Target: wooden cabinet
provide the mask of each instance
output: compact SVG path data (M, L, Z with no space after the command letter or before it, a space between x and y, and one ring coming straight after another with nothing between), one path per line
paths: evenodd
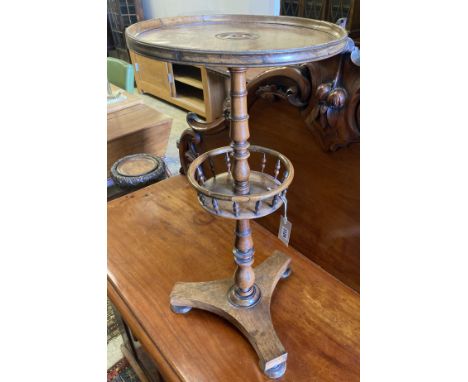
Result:
M346 17L348 19L346 27L350 34L350 37L354 39L359 38L360 18L360 0L281 0L281 5L280 14L286 16L290 16L308 18L329 21L334 23L340 18Z
M138 90L143 93L148 93L185 109L196 113L200 116L204 118L209 122L221 116L223 112L223 102L226 97L225 77L214 71L202 67L174 64L159 61L142 56L130 50L131 60L134 66L135 76Z
M108 42L107 55L113 57L119 58L129 62L129 57L125 39L125 29L132 24L144 20L143 11L141 0L107 0L107 24L108 28L107 33Z
M108 174L113 163L119 159L127 155L141 153L146 153L161 156L165 154L172 124L172 118L149 107L143 103L107 114L107 170Z

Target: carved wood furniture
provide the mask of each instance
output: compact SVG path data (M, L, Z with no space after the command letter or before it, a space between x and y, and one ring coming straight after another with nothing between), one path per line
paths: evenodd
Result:
M247 67L280 66L320 60L339 54L348 48L349 42L346 31L337 25L319 21L284 17L223 15L184 17L152 20L136 24L127 29L127 42L130 49L139 54L176 63L227 66L231 74L230 111L229 117L231 145L208 151L194 160L187 171L189 182L197 192L200 204L209 212L220 217L236 220L235 240L233 252L237 268L233 278L205 282L177 283L171 292L170 305L175 313L188 313L194 306L215 313L230 321L242 331L259 355L261 369L269 378L279 378L285 373L288 354L276 334L270 317L270 305L273 291L279 279L288 277L291 272L289 268L290 258L278 251L253 271L254 252L250 220L271 214L286 203L286 193L294 175L293 165L285 156L274 150L259 146L250 147L247 105L246 74ZM260 153L261 166L254 171L250 171L249 160L251 152ZM275 158L272 174L268 174L267 156ZM215 159L225 158L225 167L215 166Z
M219 316L194 308L187 317L172 313L168 305L169 295L175 283L181 280L199 282L231 277L236 266L226 252L232 244L232 233L236 225L232 219L222 219L201 210L197 203L197 197L185 177L178 175L108 202L108 294L131 331L130 336L137 339L136 356L141 365L149 363L145 361L148 354L166 382L212 382L216 381L251 382L268 381L267 377L258 369L256 353L240 331ZM271 258L272 253L279 250L291 259L293 273L287 280L278 284L271 301L271 317L278 335L288 353L288 369L281 381L305 381L354 382L359 380L359 295L301 254L291 246L287 247L273 234L256 222L251 222L251 228L255 241L256 259L261 264Z
M203 117L208 121L212 121L221 116L223 112L222 103L219 99L224 99L225 95L225 85L224 78L218 73L201 66L193 66L169 63L146 57L130 50L131 61L134 65L135 77L138 90L142 93L148 93L190 111L194 112Z
M355 290L359 291L359 126L360 92L359 67L351 62L349 53L324 60L291 67L278 68L262 74L248 83L248 99L252 144L269 147L282 153L294 164L295 178L288 190L288 214L293 225L290 245ZM220 119L208 125L198 124L194 115L188 117L191 127L182 134L179 144L180 158L184 174L195 157L224 144L229 138L229 119ZM273 214L257 221L276 235L278 231L279 218ZM252 156L251 165L259 167L260 163ZM228 107L224 114L229 115Z
M169 137L172 124L172 118L142 103L134 101L138 97L134 95L130 95L122 90L123 93L129 96L128 100L121 102L130 107L120 108L113 104L112 107L118 111L108 112L107 117L107 172L109 173L112 165L119 159L127 155L141 153L146 153L161 156L165 155L167 144Z

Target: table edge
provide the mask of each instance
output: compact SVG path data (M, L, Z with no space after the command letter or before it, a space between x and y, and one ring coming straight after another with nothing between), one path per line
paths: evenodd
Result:
M183 378L177 373L176 369L163 354L156 343L151 338L128 305L108 275L107 278L107 293L108 297L115 306L123 318L126 323L135 334L142 345L156 364L159 371L167 382L174 382L178 381L183 382Z
M223 14L207 15L185 16L162 18L156 18L139 22L128 27L125 32L125 36L128 48L145 57L178 64L238 67L271 67L286 66L327 59L340 53L346 48L348 41L348 32L336 24L325 21L296 17L282 16ZM177 25L189 20L196 21L200 23L222 21L231 17L235 17L253 21L272 20L279 20L289 25L309 24L326 25L333 29L340 30L342 36L330 42L302 47L270 50L244 51L235 52L227 51L193 50L156 45L138 40L138 36L143 32L145 27Z

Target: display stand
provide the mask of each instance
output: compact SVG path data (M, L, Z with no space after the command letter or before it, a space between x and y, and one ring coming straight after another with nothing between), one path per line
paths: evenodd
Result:
M179 63L228 67L231 75L230 124L231 145L206 152L194 160L188 169L188 180L197 192L201 206L207 211L217 216L236 220L235 240L233 252L237 267L233 278L196 283L180 282L175 285L170 297L171 309L177 313L187 313L193 308L203 309L217 314L233 323L248 339L258 354L262 371L270 378L279 378L285 373L287 354L274 329L270 314L271 297L278 281L291 275L289 258L280 252L276 252L254 270L254 249L249 220L272 214L285 203L287 190L293 179L294 171L292 164L285 156L271 149L258 146L250 146L247 103L246 74L247 67L278 66L324 59L339 53L345 49L348 43L346 31L341 27L326 22L286 17L224 15L219 16L198 16L151 20L133 25L127 29L127 42L130 49L147 56ZM251 171L248 160L251 153L260 156L261 167ZM268 167L273 168L272 173L267 172ZM219 163L223 163L222 172Z

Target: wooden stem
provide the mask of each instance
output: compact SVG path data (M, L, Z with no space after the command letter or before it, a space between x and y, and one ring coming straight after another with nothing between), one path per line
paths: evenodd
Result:
M233 166L233 173L235 193L241 195L249 194L249 184L250 168L248 162L250 154L248 149L250 145L248 141L249 137L249 132L247 106L246 68L230 68L231 78L231 110L230 135L234 151L233 156L234 161Z
M234 192L238 195L244 195L249 193L249 184L250 168L248 162L250 154L248 149L250 145L248 141L250 135L248 122L247 103L246 68L230 68L231 78L231 119L230 136L232 141L233 153L233 163L232 172L234 183ZM234 278L235 282L228 295L230 302L239 307L248 307L252 306L258 302L260 298L260 291L255 284L255 274L253 269L254 255L253 243L249 220L238 220L236 223L236 233L235 244L233 252L237 267Z
M253 242L250 227L249 220L238 220L236 223L236 232L235 247L233 251L234 257L238 267L235 273L235 280L238 294L242 296L248 296L252 291L252 289L255 282L255 275L252 267L254 254Z

